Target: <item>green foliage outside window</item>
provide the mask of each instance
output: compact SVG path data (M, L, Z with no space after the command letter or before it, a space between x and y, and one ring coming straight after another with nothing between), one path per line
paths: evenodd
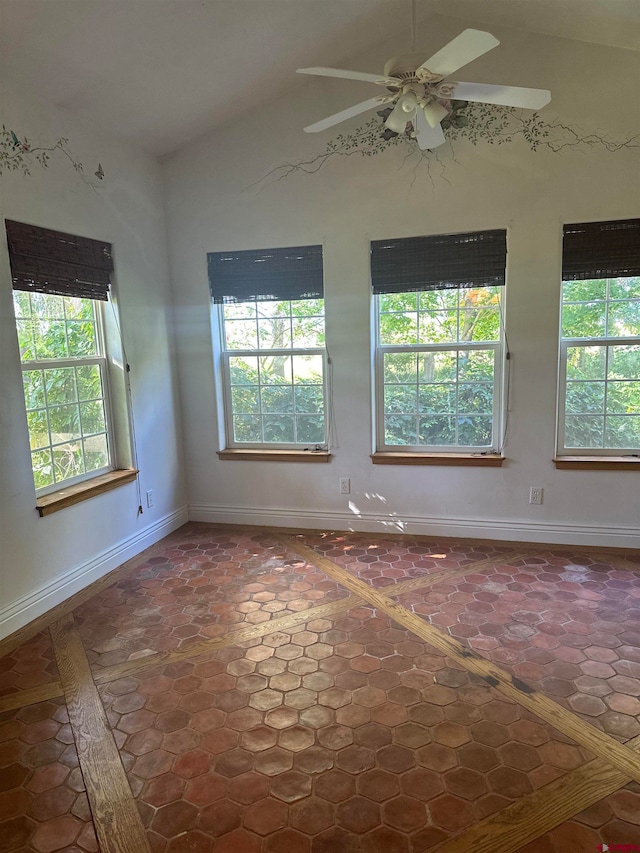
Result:
M379 295L378 300L380 346L391 350L383 352L384 414L384 444L388 446L450 446L489 447L493 440L494 377L495 345L482 349L482 344L498 344L500 337L500 287L487 287ZM401 347L431 347L442 344L442 348L396 351Z
M233 437L235 443L272 444L324 444L325 438L323 349L325 342L323 300L299 300L295 301L238 303L224 306L224 341L228 356L228 371ZM318 350L307 354L299 351L306 349ZM290 350L291 354L275 351Z
M566 349L566 388L564 406L564 447L580 449L623 449L635 450L640 448L640 277L563 282L562 336Z
M14 291L14 306L23 371L23 382L35 485L38 490L108 466L109 453L102 372L99 357L99 343L94 304L91 300ZM85 359L94 359L94 363L81 363Z

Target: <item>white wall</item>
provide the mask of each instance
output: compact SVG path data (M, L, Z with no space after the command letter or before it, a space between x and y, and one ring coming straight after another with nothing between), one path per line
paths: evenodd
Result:
M330 162L316 175L297 174L279 182L253 185L276 165L313 157L332 134L305 135L301 127L369 96L365 84L312 79L302 94L282 99L192 145L165 162L170 250L177 317L179 365L185 419L186 462L191 519L361 529L399 529L428 533L633 547L639 544L640 494L636 472L555 471L552 461L554 451L558 313L562 222L639 216L640 174L637 150L608 153L595 146L576 152L530 152L522 142L505 147L457 145L454 157L444 148L430 172L394 149L372 158L347 157ZM371 239L507 227L509 248L506 306L508 334L513 355L511 409L505 463L501 469L375 466L371 464L369 243ZM329 465L218 461L210 312L206 274L206 251L320 243L324 244L327 339L335 368L335 410L339 444ZM632 52L511 31L495 31L503 45L464 70L462 79L551 88L554 100L544 116L620 138L639 125L637 92L638 56ZM442 19L430 26L425 51L434 50L462 29L460 22ZM347 67L378 70L398 46L381 44L367 56L354 57ZM544 506L528 505L529 486L544 488ZM338 495L338 477L351 477L352 496ZM360 125L358 118L339 130Z
M2 217L112 242L116 268L116 292L124 341L132 371L131 380L141 488L154 490L155 506L137 516L138 496L133 483L41 519L36 512L17 339L13 315L10 274L3 223L0 244L0 636L10 633L119 564L186 520L186 500L182 473L180 420L174 358L162 182L158 163L74 122L70 116L34 99L5 80L1 100L2 122L34 145L49 146L60 137L69 137L69 148L92 176L100 161L107 176L96 192L80 181L64 157L54 155L47 171L34 164L30 176L9 172L0 178Z

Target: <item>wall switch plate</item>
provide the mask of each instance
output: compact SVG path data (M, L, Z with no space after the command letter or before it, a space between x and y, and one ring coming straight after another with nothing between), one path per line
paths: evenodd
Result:
M531 487L530 492L529 503L533 505L542 505L543 501L543 489L540 487Z
M339 483L339 494L350 494L350 478L340 478Z
M146 493L146 499L147 507L150 508L154 506L154 497L153 490L147 490Z

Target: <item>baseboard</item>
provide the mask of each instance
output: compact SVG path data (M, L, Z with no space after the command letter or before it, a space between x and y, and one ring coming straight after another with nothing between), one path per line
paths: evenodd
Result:
M640 549L640 531L634 527L608 526L542 521L427 517L406 515L398 516L359 512L359 513L278 508L238 507L193 504L189 506L189 521L317 529L331 529L361 532L387 532L434 536L473 538L561 545L577 545L632 549Z
M189 520L187 507L183 506L95 557L50 581L38 589L0 609L0 639L13 633L122 564L184 524Z

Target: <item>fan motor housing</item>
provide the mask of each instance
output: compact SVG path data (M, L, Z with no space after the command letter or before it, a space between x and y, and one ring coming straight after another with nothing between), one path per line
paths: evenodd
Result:
M416 69L424 62L424 54L411 53L401 55L391 59L384 65L384 76L391 77L396 77L403 81L414 78Z

